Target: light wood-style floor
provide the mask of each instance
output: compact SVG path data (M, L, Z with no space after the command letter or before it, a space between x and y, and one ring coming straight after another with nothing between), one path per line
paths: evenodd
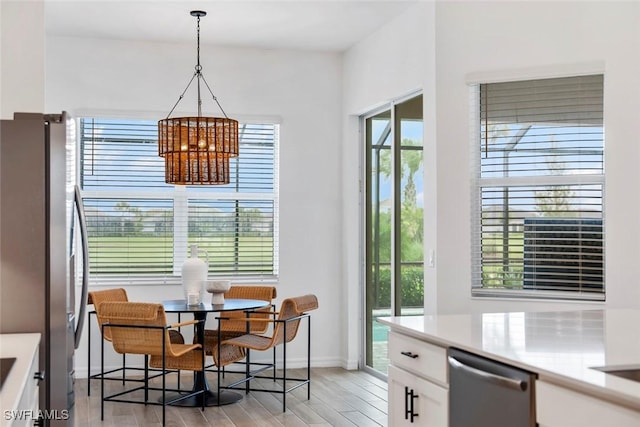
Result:
M215 426L349 426L368 427L387 426L387 383L362 371L349 371L338 368L313 368L312 372L311 399L307 401L307 387L303 386L287 394L287 411L282 413L282 395L263 392L252 392L239 402L219 407L209 407L202 411L198 408L166 407L167 426L186 427ZM91 380L91 396L87 397L87 379L76 380L75 392L76 396L73 414L74 425L78 427L91 426L123 427L128 426L161 426L162 406L109 402L105 402L105 421L100 421L100 381ZM121 383L114 381L105 381L106 392L123 390ZM269 387L274 383L270 380L261 379L251 383L253 387ZM210 385L215 385L215 374L208 374ZM189 377L183 375L183 387L189 385Z

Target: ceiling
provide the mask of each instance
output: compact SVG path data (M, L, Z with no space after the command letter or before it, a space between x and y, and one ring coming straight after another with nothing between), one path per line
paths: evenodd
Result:
M47 35L170 42L196 42L196 19L189 14L190 10L205 10L208 16L201 18L201 44L210 44L243 47L298 49L322 51L344 51L420 0L286 0L282 1L262 0L209 0L197 1L145 0L132 1L122 0L45 0L45 26Z

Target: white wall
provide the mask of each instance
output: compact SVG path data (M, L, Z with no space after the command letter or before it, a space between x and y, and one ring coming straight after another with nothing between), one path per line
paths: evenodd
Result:
M436 267L425 271L425 306L427 312L451 313L455 312L566 309L607 307L639 307L640 245L640 192L634 190L640 179L638 135L640 131L640 56L632 54L640 50L640 2L449 2L420 4L347 52L344 60L345 114L360 114L372 106L399 96L418 87L423 88L425 113L425 250L436 249ZM470 240L469 106L468 83L470 79L509 79L545 77L599 69L605 73L606 197L606 303L558 303L470 298ZM359 217L352 202L360 197L353 183L359 177L354 173L345 174L345 229L358 226ZM345 128L345 158L357 156L355 144L359 144L354 124ZM351 287L357 279L353 272L347 275Z
M318 296L320 307L312 316L313 333L312 362L314 366L341 366L343 348L334 338L341 327L338 302L341 294L342 245L340 232L341 180L340 146L341 142L341 57L337 54L271 50L244 49L201 46L203 73L228 115L237 119L276 118L281 122L280 171L280 279L277 285L278 303L285 297L314 293ZM159 119L165 117L190 79L195 62L193 45L160 44L126 41L48 37L46 47L46 111L53 112L64 109L76 116L87 113L121 116L126 115ZM176 286L127 286L131 299L153 301L180 297L182 291ZM86 371L85 342L76 356L76 370L81 374ZM185 98L177 110L193 115L196 106L195 101ZM203 95L203 114L220 114L213 106L210 96ZM301 342L293 347L292 360L302 360L304 346ZM99 341L94 341L95 349L99 352ZM188 93L195 94L195 86Z
M42 0L26 1L11 1L3 0L0 5L0 119L13 119L13 112L43 112L44 104L44 48L45 44L44 27L44 4Z
M639 252L640 224L637 218L640 211L640 192L632 190L640 178L638 164L640 149L637 139L640 128L640 57L629 53L640 50L640 4L635 2L445 2L438 4L436 11L437 73L438 219L438 308L440 312L490 311L503 310L597 307L602 304L559 304L507 301L471 300L469 296L470 272L470 210L469 206L470 182L468 170L455 165L469 165L468 119L469 115L467 80L473 74L502 79L544 77L591 70L594 64L602 64L605 77L605 110L606 182L605 187L606 277L607 307L640 306L640 290L637 279L640 274Z

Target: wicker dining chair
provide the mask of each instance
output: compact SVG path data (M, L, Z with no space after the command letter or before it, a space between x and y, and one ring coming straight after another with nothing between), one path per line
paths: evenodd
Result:
M88 296L87 305L93 305L95 310L89 311L89 317L95 314L98 325L98 329L102 331L102 321L98 314L98 308L101 303L105 301L128 301L128 297L125 289L121 288L116 288L97 291L92 291L88 292ZM87 392L90 397L91 391L91 379L100 379L104 375L109 375L118 372L122 374L120 378L108 376L104 379L115 380L121 380L124 386L126 378L126 355L122 354L122 363L121 367L112 369L103 373L91 374L91 324L88 324L88 383ZM110 342L111 340L110 330L106 330L102 338ZM131 370L137 370L138 368L132 367ZM135 378L134 381L140 381Z
M122 354L122 363L120 367L114 368L107 371L91 375L91 325L89 324L88 329L88 360L87 364L88 368L88 381L87 392L90 397L91 390L91 379L101 379L104 375L106 380L115 380L122 381L122 385L125 385L125 381L140 382L144 380L137 378L127 377L127 371L137 371L138 373L144 368L127 366L126 354ZM128 302L128 296L125 288L114 288L110 289L93 291L88 292L88 297L87 304L95 306L93 310L89 312L89 316L95 315L99 329L102 331L102 325L105 321L101 316L100 305L104 302ZM184 343L184 339L180 332L175 330L170 330L170 340L174 343ZM102 338L111 343L111 329L103 330ZM111 374L121 372L121 376L116 377Z
M130 403L162 405L162 425L165 425L166 413L166 405L198 395L202 395L201 407L204 411L206 389L203 384L202 389L189 391L167 388L166 374L182 370L204 371L204 353L200 344L173 343L170 338L171 328L193 325L203 321L191 320L168 325L162 304L131 302L102 302L99 308L103 334L109 334L114 349L117 353L144 355L145 360L143 385L113 394L105 396L104 375L101 380L101 420L104 420L104 403L108 401ZM149 386L149 367L160 369L162 374L162 387ZM144 400L124 399L120 396L144 389ZM160 402L149 400L149 390L162 391ZM167 401L166 391L179 393L177 397ZM104 339L102 345L102 369L104 369Z
M205 329L205 350L207 355L213 355L213 350L218 342L219 337L224 340L247 334L247 324L244 320L246 316L245 312L241 311L230 311L225 313L225 318L229 318L219 327L221 331L209 329ZM275 286L245 285L234 285L223 295L229 299L253 299L266 301L270 303L276 298L277 294ZM268 323L254 322L250 324L250 333L262 334L267 332ZM251 316L254 318L259 318L268 319L273 307L266 307L268 308L255 310Z
M283 412L286 411L286 393L307 384L307 398L310 399L310 358L311 336L310 316L308 312L318 308L318 301L316 296L312 294L284 299L279 311L272 313L277 318L266 318L260 319L250 318L244 319L245 322L267 324L273 324L271 335L249 333L233 338L221 341L221 345L216 348L219 354L214 354L214 362L219 363L217 358L224 354L231 353L234 346L246 350L246 363L245 378L221 387L220 369L218 373L218 379L219 389L244 389L246 393L253 391L265 391L273 393L279 393L283 395ZM301 321L307 318L307 357L306 378L288 377L287 372L287 343L292 341L297 335ZM275 373L276 369L275 364L252 372L250 368L251 364L250 359L251 350L258 351L265 351L281 345L283 349L282 368L282 375L278 377ZM254 378L273 378L258 375L266 369L274 369L274 380L281 380L282 389L251 388L250 383ZM287 381L297 383L293 386L287 387ZM227 321L225 317L219 317L220 322L223 323ZM228 361L220 361L221 364ZM239 387L242 383L245 387Z
M218 342L246 334L247 332L259 334L263 334L267 332L269 323L254 322L248 325L251 330L247 331L248 324L244 321L247 315L244 311L230 311L225 313L225 318L229 319L218 325L219 329L205 329L205 351L207 356L213 356ZM232 299L249 299L262 300L271 303L276 298L277 294L275 286L253 285L233 285L225 294L225 298ZM251 317L255 318L268 319L273 309L273 305L250 312ZM219 366L215 364L207 366L208 370L216 371L222 367L223 373L230 372L224 368L228 363L224 366ZM274 349L271 363L254 363L254 366L269 366L275 363L276 354ZM234 363L245 364L244 358L239 359ZM238 368L244 372L245 368Z

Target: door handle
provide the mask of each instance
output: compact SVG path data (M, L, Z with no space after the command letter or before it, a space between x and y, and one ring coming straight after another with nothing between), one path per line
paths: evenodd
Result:
M89 272L89 256L86 216L84 210L83 201L79 186L76 184L74 191L74 203L78 218L81 238L83 267L82 272L82 279L81 302L79 308L79 313L77 319L77 324L74 333L74 345L75 349L78 349L80 342L84 322L87 303Z

